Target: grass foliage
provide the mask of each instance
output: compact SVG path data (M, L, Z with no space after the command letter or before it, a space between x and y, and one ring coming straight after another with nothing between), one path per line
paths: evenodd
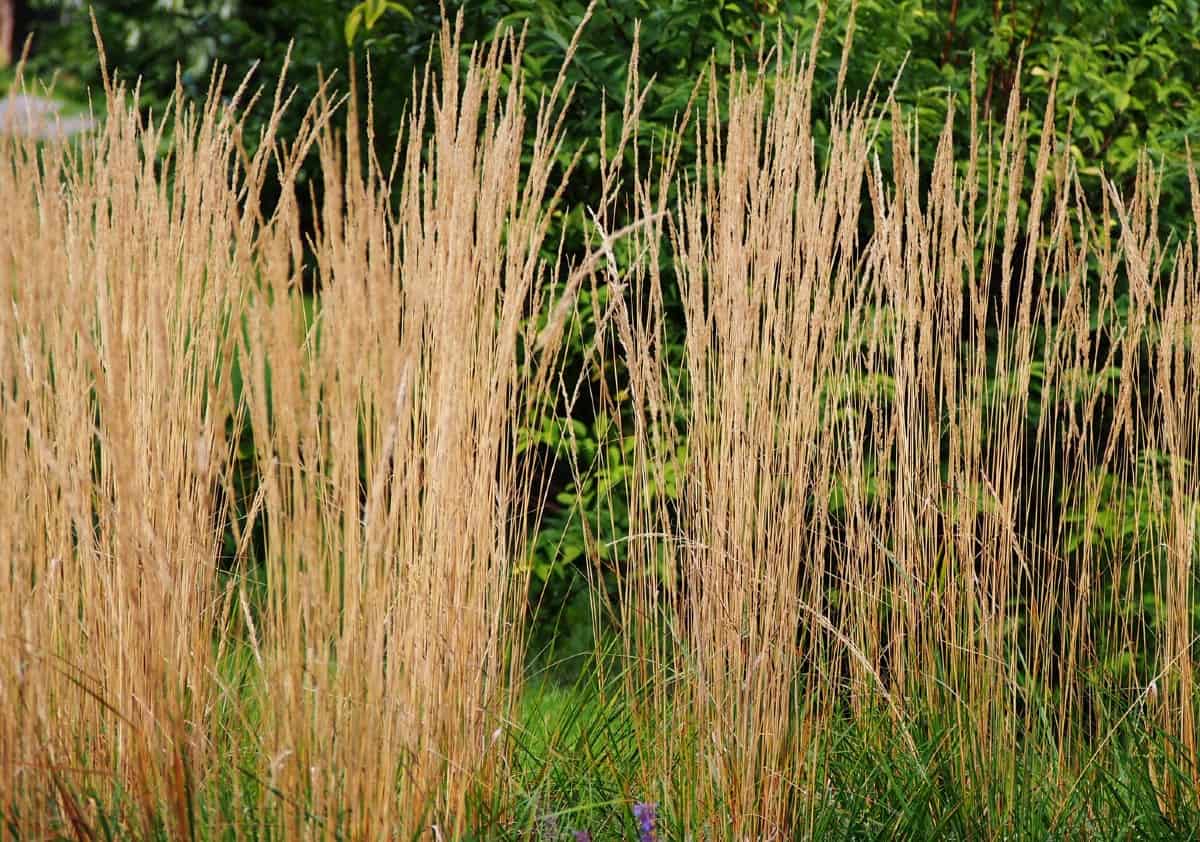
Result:
M933 155L884 89L837 91L819 158L812 114L816 48L781 48L728 79L710 78L650 161L641 155L636 47L618 136L599 126L600 192L589 207L589 257L572 265L546 240L572 169L561 164L566 85L534 107L524 92L517 35L467 50L447 23L388 162L375 157L374 120L325 90L310 104L213 83L208 99L147 119L127 86L106 76L103 128L74 142L0 138L0 478L0 837L108 839L565 839L585 829L596 839L991 838L1177 838L1199 830L1195 591L1200 450L1200 187L1190 170L1196 230L1180 243L1158 233L1159 171L1144 157L1134 184L1088 204L1070 151L1055 143L1053 95L1040 133L1022 121L1018 86L994 138L975 100L951 109ZM597 648L573 687L526 666L529 561L554 464L615 479L578 511L579 523L629 522L618 542L589 535ZM582 459L570 433L538 438L559 407L594 399L617 444ZM569 337L588 323L590 354L627 373L621 389L571 382L562 363ZM300 169L317 157L324 183L313 237L302 240ZM965 120L973 137L967 161L954 161L953 131ZM245 114L268 108L263 137L245 142ZM285 109L303 111L297 136L277 132ZM699 163L679 167L681 137L695 139ZM249 493L238 455L253 449ZM303 295L305 271L320 291L315 305Z

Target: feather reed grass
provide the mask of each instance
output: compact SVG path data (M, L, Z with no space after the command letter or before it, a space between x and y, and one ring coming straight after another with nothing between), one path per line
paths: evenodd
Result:
M1087 198L1075 161L1054 140L1052 99L1034 150L1016 90L995 136L971 100L966 159L955 159L953 100L932 159L888 96L838 94L819 155L812 96L816 51L784 50L726 81L709 77L666 146L638 136L643 93L634 54L619 138L600 137L601 190L591 214L592 252L560 278L548 236L577 152L565 149L563 80L531 115L519 72L522 39L507 33L467 52L447 22L387 165L378 160L372 121L322 88L293 139L276 136L287 87L277 86L264 135L248 145L242 115L258 101L245 84L225 103L219 76L202 106L176 99L167 115L143 117L135 93L106 75L106 117L97 131L72 142L0 137L0 480L0 835L274 838L519 837L532 795L518 763L527 563L554 455L530 440L555 403L579 400L562 363L582 284L595 285L593 353L616 359L629 389L600 389L601 408L625 442L575 471L620 468L630 528L620 539L613 604L597 579L593 614L612 609L623 667L598 682L607 733L629 734L636 751L596 748L582 713L563 714L595 765L579 771L590 791L603 766L647 833L736 840L823 837L855 821L838 807L909 798L880 769L927 795L928 815L892 815L877 833L994 838L1033 833L1094 837L1121 823L1122 799L1090 800L1093 788L1147 793L1170 827L1198 809L1194 642L1200 378L1200 188L1191 174L1196 231L1174 243L1157 230L1158 172L1145 160L1132 191ZM323 181L314 233L302 233L296 175L309 155L318 155ZM233 476L239 441L252 441L256 485L242 501ZM683 167L681 138L695 135L699 161ZM676 304L685 316L676 348L670 316ZM1144 766L1121 781L1123 752Z
M148 833L162 809L173 834L184 835L192 819L188 797L212 769L210 729L218 690L212 679L220 652L213 640L225 603L216 563L227 506L220 491L228 469L229 423L236 415L230 365L253 263L255 225L244 209L257 203L271 137L249 168L237 167L239 122L214 94L200 108L179 100L154 122L139 115L136 93L106 78L108 116L102 129L71 144L2 137L0 263L5 288L0 327L2 369L0 472L6 488L0 539L5 574L0 578L0 709L0 795L8 829L48 836L58 815L79 831L95 818L72 795L83 781L102 798L122 791L144 811L137 823Z
M472 820L467 800L503 783L511 703L520 684L525 559L546 452L526 448L521 432L535 424L548 398L571 306L550 299L553 281L540 252L568 167L559 166L565 96L557 93L529 121L518 66L522 44L510 35L472 51L460 76L458 34L446 24L440 42L441 67L429 67L389 170L359 142L360 118L351 108L344 134L331 128L335 103L324 95L308 107L299 137L279 140L273 130L287 102L281 80L257 154L245 155L237 99L223 106L218 78L202 109L177 101L167 123L144 121L125 86L109 81L105 127L76 146L4 139L0 173L5 301L0 323L3 384L2 476L14 495L2 518L3 575L0 747L5 824L25 834L96 825L80 792L142 811L141 834L192 837L201 795L218 777L286 838L415 836L423 827L457 839ZM321 298L314 309L302 293L303 252L294 179L314 148L324 168L324 196L311 246ZM230 524L232 449L244 432L253 439L259 481L244 522ZM266 558L223 580L221 536L233 527L242 562L256 521L265 527ZM283 188L269 219L258 210L268 178Z
M847 726L866 736L880 764L911 768L917 787L959 791L946 814L930 816L929 833L954 820L976 838L1024 833L1030 800L1052 805L1041 831L1092 835L1120 819L1080 809L1073 796L1113 759L1113 735L1136 719L1140 742L1156 739L1159 809L1182 816L1196 807L1195 679L1196 425L1197 230L1181 243L1166 243L1156 228L1157 173L1146 160L1130 197L1106 186L1098 207L1090 206L1068 150L1055 144L1053 91L1036 150L1015 89L998 137L985 133L974 99L966 109L972 136L965 161L954 158L954 101L930 161L891 99L837 97L824 155L817 158L811 93L816 53L780 47L775 59L710 89L695 130L700 160L668 207L670 175L640 178L629 203L657 224L634 234L633 260L612 270L633 292L613 304L614 354L628 363L628 399L610 402L607 413L626 417L629 517L616 615L642 758L641 793L659 796L686 838L779 839L818 836L823 806L839 800L838 742ZM676 267L685 322L681 365L671 357L664 261Z
M295 291L299 249L286 224L263 250L262 292L251 299L246 339L250 423L255 435L267 536L267 612L256 652L268 693L261 730L275 788L305 795L306 809L325 817L349 809L345 830L352 838L373 838L397 828L405 837L433 824L448 838L458 838L469 825L468 794L500 783L513 695L519 687L524 554L531 537L539 458L522 450L522 431L537 423L551 390L567 312L550 300L551 279L539 256L560 182L561 120L550 105L536 115L530 161L521 166L527 138L524 92L518 76L504 82L504 69L519 63L521 43L508 35L473 53L460 79L458 41L447 25L441 39L442 68L431 97L416 97L393 177L355 141L357 115L351 110L345 144L325 132L318 145L326 179L320 227L313 246L322 296L311 321ZM528 317L549 312L546 325Z

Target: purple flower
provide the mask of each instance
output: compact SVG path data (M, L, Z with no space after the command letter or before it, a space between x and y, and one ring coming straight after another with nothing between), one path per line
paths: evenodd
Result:
M575 842L592 842L592 838L590 832L586 830L578 830L573 833Z
M639 828L639 842L656 842L655 826L657 818L657 804L652 802L639 802L634 804L632 811Z

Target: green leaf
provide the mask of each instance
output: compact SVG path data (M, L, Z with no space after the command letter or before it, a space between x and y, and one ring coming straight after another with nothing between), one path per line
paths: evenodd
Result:
M412 22L414 17L411 11L403 4L394 0L363 0L352 9L347 16L344 29L346 41L348 46L352 45L360 28L370 31L386 12L398 12Z
M353 45L358 30L361 26L364 12L364 4L358 4L348 15L345 22L344 31L345 39L348 46Z

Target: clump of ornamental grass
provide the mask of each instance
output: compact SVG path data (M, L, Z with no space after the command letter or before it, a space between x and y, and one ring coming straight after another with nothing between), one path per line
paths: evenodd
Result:
M0 515L0 707L0 816L13 833L90 835L102 826L184 839L199 831L369 838L413 835L425 829L455 839L479 821L471 804L503 802L512 705L520 686L525 564L547 452L528 448L521 431L535 424L552 391L573 304L572 278L560 298L541 251L570 166L561 167L563 86L530 115L520 74L521 40L504 33L460 63L460 37L446 25L442 29L439 67L428 67L390 166L380 164L371 125L350 108L344 133L333 130L337 103L324 93L309 106L297 138L276 139L277 116L290 105L279 82L267 130L245 154L239 93L223 105L219 76L199 109L178 98L166 118L149 121L120 82L107 80L104 127L73 146L0 138L0 270L4 299L0 311L0 475L16 494ZM320 155L324 191L306 256L298 210L296 174L312 148ZM229 523L234 448L245 432L254 441L258 483L241 520ZM320 303L307 303L302 284L306 257L314 267ZM221 579L228 526L241 570ZM261 566L246 558L257 523L266 535ZM282 196L267 217L260 196L270 181Z
M472 797L491 803L506 774L507 729L520 683L525 557L535 523L543 455L527 449L521 432L536 424L554 390L559 354L572 306L570 278L565 297L551 300L554 279L540 256L567 170L560 167L564 100L557 91L530 116L519 68L522 43L509 33L472 52L461 73L459 36L443 25L440 72L429 71L415 96L391 166L377 160L369 116L364 146L353 105L344 137L325 130L318 141L324 188L312 250L320 296L311 318L299 291L300 241L294 236L296 203L286 194L276 214L284 220L259 247L259 283L249 297L244 346L248 415L261 477L260 510L266 529L266 604L252 647L261 670L263 778L305 806L287 818L295 833L315 831L305 814L322 817L351 838L407 837L432 826L445 838L457 838L472 827Z
M80 793L132 802L131 827L185 836L193 820L191 798L223 761L213 754L213 715L220 690L212 677L224 643L219 632L227 605L216 567L225 518L230 431L238 426L230 365L254 270L257 224L252 211L264 186L276 122L271 120L257 155L245 161L239 156L241 90L224 106L218 76L205 103L197 106L177 97L163 115L142 116L135 91L105 76L106 118L100 128L69 143L0 136L0 479L6 490L0 520L0 811L5 829L26 838L88 828L95 815Z
M700 158L694 174L673 181L638 177L632 202L652 224L632 234L629 261L610 270L632 293L614 300L610 323L630 380L626 399L612 398L609 413L626 416L629 534L620 541L618 621L623 636L627 698L638 723L642 792L656 791L686 832L733 840L810 836L837 799L834 735L849 727L877 735L880 766L907 763L930 793L953 780L957 796L929 827L949 819L986 836L1013 832L1036 802L1048 833L1122 822L1120 801L1080 815L1078 793L1116 765L1114 735L1136 733L1160 815L1181 817L1195 809L1194 571L1199 430L1196 421L1200 289L1195 240L1166 244L1156 230L1158 175L1148 160L1127 192L1106 184L1097 207L1085 200L1077 163L1055 140L1053 88L1035 150L1016 88L997 136L984 129L973 97L966 160L954 158L954 100L932 157L917 148L914 129L890 99L835 100L824 155L817 157L811 93L817 50L813 48L712 84L696 130ZM660 250L669 247L683 308L682 371L672 361ZM678 204L665 204L670 183L678 183Z

